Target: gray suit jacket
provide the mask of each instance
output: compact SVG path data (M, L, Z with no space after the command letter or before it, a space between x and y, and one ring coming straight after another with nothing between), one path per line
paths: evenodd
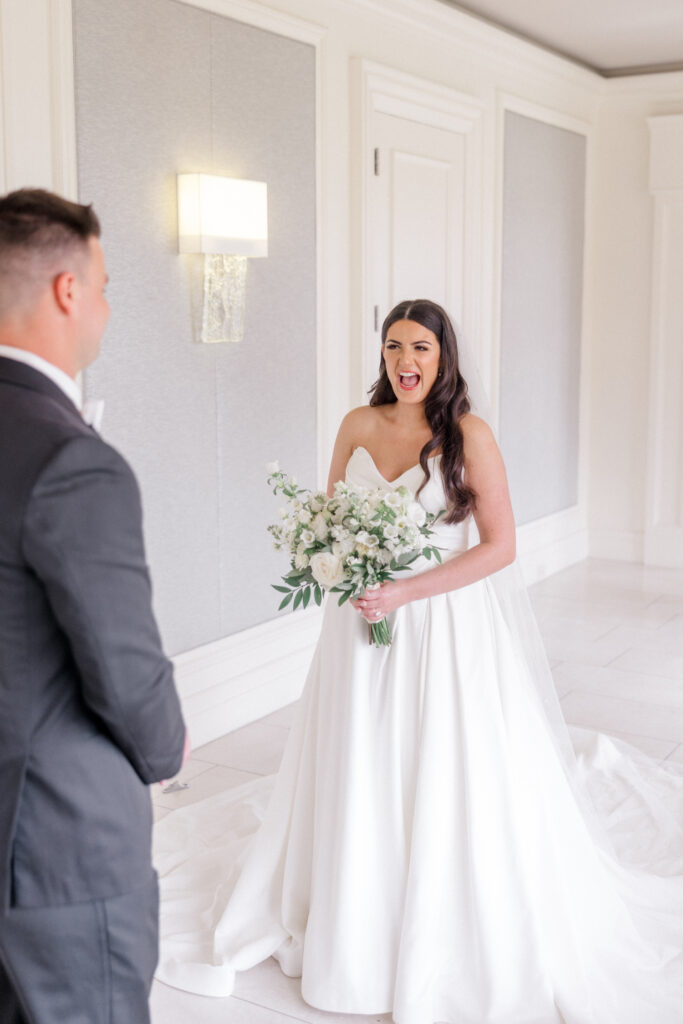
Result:
M169 660L164 656L151 606L151 591L143 544L140 496L134 475L125 460L86 425L69 399L47 377L26 365L0 356L0 914L12 907L51 906L123 894L151 880L151 808L148 785L180 770L185 731Z

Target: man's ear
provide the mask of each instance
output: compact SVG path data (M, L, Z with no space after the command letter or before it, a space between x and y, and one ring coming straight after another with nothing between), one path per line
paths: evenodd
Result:
M76 297L77 283L75 275L69 271L64 271L54 279L52 287L55 300L61 312L67 315L73 312Z

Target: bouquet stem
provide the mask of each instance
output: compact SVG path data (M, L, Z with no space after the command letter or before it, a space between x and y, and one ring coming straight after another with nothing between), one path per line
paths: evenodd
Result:
M391 632L386 618L384 618L376 623L369 624L369 643L377 647L390 645L392 641Z

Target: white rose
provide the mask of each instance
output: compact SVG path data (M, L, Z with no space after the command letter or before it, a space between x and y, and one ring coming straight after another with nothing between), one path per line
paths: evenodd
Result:
M276 459L276 461L268 462L266 465L266 471L268 475L272 475L279 472L279 463Z
M329 589L341 583L344 579L344 572L341 558L334 554L329 552L320 552L312 556L310 560L310 565L311 571L317 583L325 589Z
M410 521L419 527L423 526L426 521L426 514L424 509L418 502L411 502L407 510L407 515Z
M311 527L317 540L322 542L326 540L328 535L328 525L323 515L319 512L314 518Z

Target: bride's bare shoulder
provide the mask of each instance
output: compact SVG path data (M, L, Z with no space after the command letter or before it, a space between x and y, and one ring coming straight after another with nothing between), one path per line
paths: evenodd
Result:
M340 432L350 439L355 439L359 437L364 437L371 433L379 421L381 415L378 410L382 407L360 406L349 411L342 421Z
M474 441L482 441L493 437L493 433L488 423L478 416L469 411L458 420L458 424L463 434L464 440L471 439Z

